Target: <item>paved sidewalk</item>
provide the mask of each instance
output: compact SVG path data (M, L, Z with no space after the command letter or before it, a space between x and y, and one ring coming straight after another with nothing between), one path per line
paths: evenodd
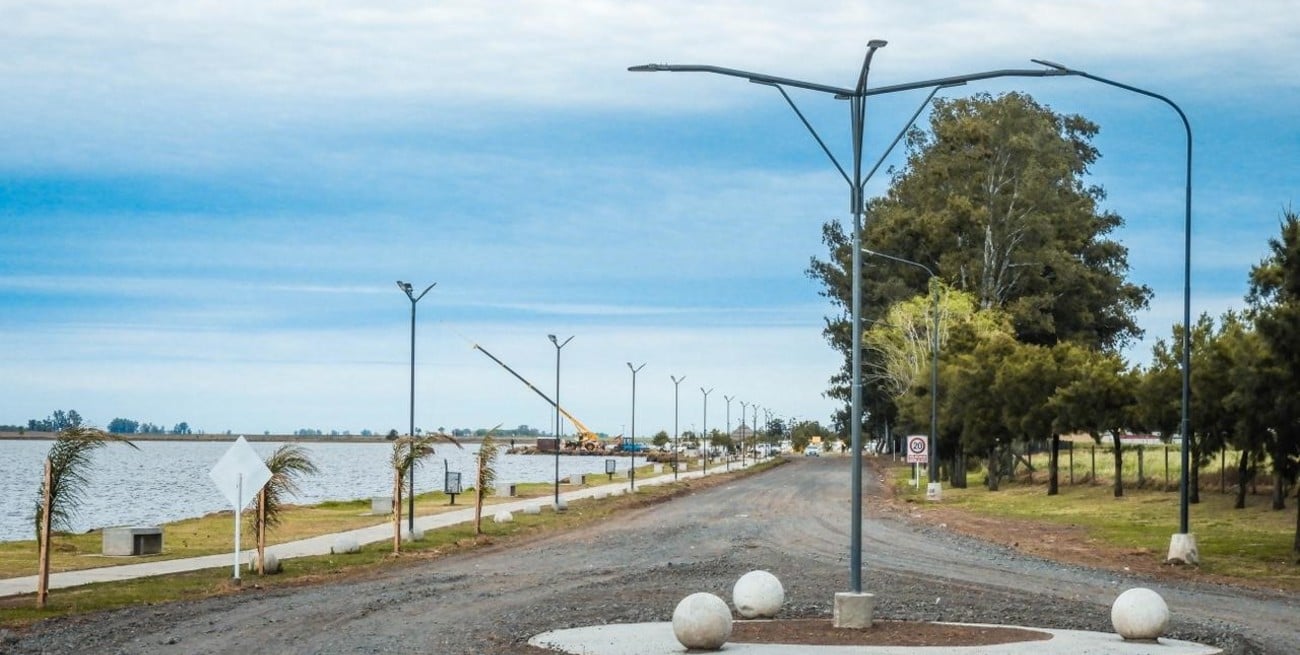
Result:
M51 574L49 584L51 590L88 584L130 579L223 567L234 568L234 551L223 554L189 558L153 561L64 572ZM330 554L331 547L338 537L346 535L363 545L392 539L392 526L389 520L381 524L341 533L329 534L270 546L266 549L281 559ZM415 525L418 530L427 531L473 521L473 507L416 518ZM628 491L630 482L622 481L564 492L559 495L565 502ZM17 578L0 579L0 597L36 592L37 575ZM501 511L520 512L533 505L550 506L554 501L550 495L484 506L494 514ZM637 480L638 486L653 486L674 482L674 476L670 472ZM703 477L703 470L679 472L678 477L684 479ZM709 469L710 474L728 470L714 466ZM739 463L732 462L730 470L742 469ZM246 551L241 551L241 560L247 561Z

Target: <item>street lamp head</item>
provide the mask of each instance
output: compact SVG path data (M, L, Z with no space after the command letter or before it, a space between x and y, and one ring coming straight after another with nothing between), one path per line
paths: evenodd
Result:
M398 280L396 283L398 287L410 297L412 296L412 292L413 288L411 283L406 282Z
M877 49L883 47L887 45L887 41L879 39L873 39L868 42L868 47L872 49Z
M632 66L628 68L628 71L633 72L658 72L664 70L660 64L646 64L644 65Z
M1064 72L1071 73L1075 71L1061 64L1049 60L1041 59L1031 59L1031 62Z
M552 343L558 345L558 343L556 335L552 334L548 334L547 336Z

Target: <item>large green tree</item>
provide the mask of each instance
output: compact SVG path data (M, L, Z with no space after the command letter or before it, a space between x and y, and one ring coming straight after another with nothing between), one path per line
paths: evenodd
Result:
M1280 235L1269 240L1269 254L1251 270L1248 300L1255 311L1255 325L1269 349L1269 356L1280 374L1274 394L1275 402L1273 426L1276 442L1272 459L1277 481L1295 481L1300 468L1300 355L1300 215L1288 207L1280 222ZM1300 503L1297 503L1297 526L1294 544L1295 551L1300 554ZM1275 506L1280 508L1282 497L1279 492L1275 496Z
M996 308L1009 313L1018 341L1049 346L1064 340L1112 351L1140 334L1133 313L1147 305L1149 289L1127 282L1127 249L1109 236L1124 223L1119 215L1100 209L1105 191L1084 181L1099 153L1090 143L1099 128L1080 116L1058 114L1024 94L1010 93L998 96L983 94L966 99L936 100L927 129L914 128L907 137L908 163L894 173L888 195L868 202L864 242L871 249L925 264L949 286L975 295L982 308ZM876 320L895 302L925 292L927 273L912 267L872 260L864 275L864 319ZM850 304L851 235L834 221L822 229L829 259L813 261L807 274L824 284L822 293L846 311ZM845 353L845 368L831 380L833 397L848 397L849 324L847 312L827 320L825 333L832 346Z

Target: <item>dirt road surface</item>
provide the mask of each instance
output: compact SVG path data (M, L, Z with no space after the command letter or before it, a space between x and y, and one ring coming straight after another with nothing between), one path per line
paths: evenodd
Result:
M532 635L552 629L607 623L670 620L675 603L691 592L709 591L729 600L734 580L751 569L769 569L785 583L787 599L782 617L829 617L834 592L848 590L849 458L798 458L769 472L702 488L665 503L621 513L615 519L575 530L393 569L373 578L274 591L248 590L233 596L51 620L18 633L0 635L0 653L60 653L201 654L214 653L342 653L536 654L525 642ZM1231 655L1300 653L1300 601L1280 594L1178 580L1161 581L1126 573L1061 564L908 520L905 513L884 509L878 475L869 469L863 473L868 496L863 530L864 590L876 594L878 619L957 621L1110 631L1109 605L1122 590L1142 585L1161 592L1175 614L1167 636L1219 646Z

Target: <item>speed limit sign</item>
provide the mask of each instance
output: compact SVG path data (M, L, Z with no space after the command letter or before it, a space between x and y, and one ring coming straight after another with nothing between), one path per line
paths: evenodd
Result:
M924 464L928 463L928 437L923 435L913 435L906 438L906 462L910 464Z

